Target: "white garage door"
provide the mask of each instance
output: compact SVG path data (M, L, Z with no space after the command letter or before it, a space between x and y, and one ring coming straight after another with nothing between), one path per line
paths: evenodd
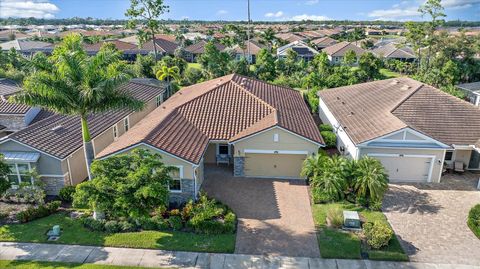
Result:
M389 178L390 182L427 182L430 178L432 157L410 155L406 156L400 155L382 156L374 155L370 156L380 160L387 171Z

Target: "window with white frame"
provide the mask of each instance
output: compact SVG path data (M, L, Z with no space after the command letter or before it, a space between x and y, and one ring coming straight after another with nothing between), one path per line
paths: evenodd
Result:
M18 185L23 182L26 182L33 183L33 179L29 174L30 170L31 172L31 167L29 163L9 163L8 165L10 170L7 176L8 180L10 181L12 185Z
M117 127L115 124L113 127L113 133L114 139L117 139L118 137L118 132Z
M159 107L161 104L163 99L162 95L160 95L156 97L156 107Z
M176 167L179 169L176 169L170 172L171 179L169 185L169 191L172 192L181 192L182 190L181 179L183 176L183 167L179 166Z
M125 131L128 131L129 129L129 118L127 117L125 118L124 119L124 123Z

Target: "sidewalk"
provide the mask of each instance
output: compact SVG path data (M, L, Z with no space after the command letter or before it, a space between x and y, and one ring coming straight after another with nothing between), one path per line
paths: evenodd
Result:
M101 247L70 245L25 243L6 243L0 242L0 260L24 260L103 264L152 267L167 267L219 269L263 268L267 269L286 268L294 268L307 269L311 268L330 269L389 269L393 268L412 269L480 269L480 266L473 266L438 264L416 263L380 262L361 260L342 260L276 256L267 256L232 254L218 254L137 249Z

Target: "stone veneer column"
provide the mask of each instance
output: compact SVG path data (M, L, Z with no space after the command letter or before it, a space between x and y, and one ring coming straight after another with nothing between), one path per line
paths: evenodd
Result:
M244 175L244 167L245 157L234 157L234 176L237 177L243 177Z
M194 189L194 180L192 179L181 179L182 192L170 192L169 196L169 200L171 203L175 203L180 205L185 203L192 199L193 201L195 192Z

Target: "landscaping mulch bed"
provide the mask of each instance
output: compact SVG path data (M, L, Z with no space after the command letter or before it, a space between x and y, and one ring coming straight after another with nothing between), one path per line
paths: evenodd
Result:
M22 211L23 211L30 206L30 204L18 203L9 203L1 201L0 202L0 224L19 223L16 219L16 214Z

